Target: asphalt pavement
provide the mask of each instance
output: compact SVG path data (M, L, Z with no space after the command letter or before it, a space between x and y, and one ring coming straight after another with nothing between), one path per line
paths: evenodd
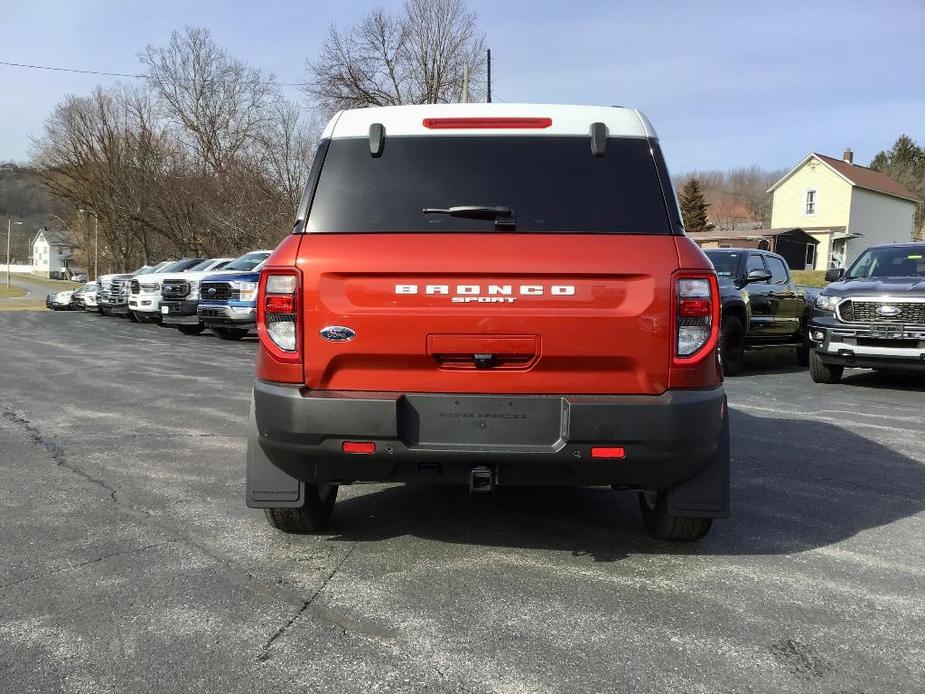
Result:
M662 544L644 534L634 494L601 489L501 489L496 495L470 497L465 489L386 485L343 487L329 530L316 536L288 536L273 530L243 500L245 430L256 347L251 339L236 343L96 315L46 312L0 314L0 691L5 692L638 692L920 692L925 683L925 378L854 372L837 386L814 385L790 354L751 354L744 375L727 381L732 421L733 513L697 545Z

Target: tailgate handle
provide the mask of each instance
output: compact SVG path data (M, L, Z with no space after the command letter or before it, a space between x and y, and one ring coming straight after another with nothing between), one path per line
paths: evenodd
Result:
M428 339L428 352L442 368L465 369L526 369L534 364L539 354L539 336L480 336L458 335L430 335Z

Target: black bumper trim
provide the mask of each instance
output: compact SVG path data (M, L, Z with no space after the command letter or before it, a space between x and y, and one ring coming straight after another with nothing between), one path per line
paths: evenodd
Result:
M449 395L318 391L257 381L254 388L255 438L265 459L301 482L426 482L464 484L473 465L488 465L496 468L498 484L617 485L667 491L693 478L725 455L720 465L728 469L728 451L723 453L725 395L722 387L703 390L670 391L656 396L521 396ZM378 449L371 455L348 455L340 450L344 440L375 441ZM619 445L627 451L624 459L596 459L589 456L592 445ZM512 421L497 417L506 404L526 418ZM465 416L444 416L448 400L458 403ZM552 407L561 408L561 418L549 419ZM422 426L414 418L430 422L421 437ZM513 442L503 440L508 433L517 439Z

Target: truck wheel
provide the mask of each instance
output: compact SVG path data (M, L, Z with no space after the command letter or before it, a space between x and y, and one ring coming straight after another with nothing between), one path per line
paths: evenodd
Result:
M201 334L205 330L205 326L201 324L197 325L180 325L174 326L182 333L186 335L197 335Z
M211 329L218 337L224 340L240 340L248 334L248 329L235 328L215 327Z
M667 495L663 492L639 492L639 500L643 520L648 529L660 540L683 541L694 541L703 538L708 532L712 524L712 518L675 516L667 512Z
M741 321L735 316L724 316L722 322L722 330L720 350L721 362L724 376L729 377L737 375L744 363L744 331Z
M843 373L844 367L839 365L829 365L824 363L818 355L817 351L814 349L809 352L809 369L812 380L817 383L832 384L840 382Z
M334 508L338 489L338 485L322 485L305 483L305 504L300 508L265 508L265 514L269 523L275 528L287 533L305 534L320 530L327 522Z

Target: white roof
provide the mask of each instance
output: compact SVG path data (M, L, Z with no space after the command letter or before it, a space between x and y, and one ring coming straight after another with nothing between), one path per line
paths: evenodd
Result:
M619 107L566 105L494 103L454 103L362 108L342 111L333 117L323 132L322 138L345 138L368 137L370 124L380 123L384 126L386 139L390 136L415 135L468 136L505 135L509 136L590 135L591 123L602 122L606 125L609 137L657 137L645 115L637 110ZM424 118L547 118L552 120L548 127L536 128L467 128L437 129L425 127Z

